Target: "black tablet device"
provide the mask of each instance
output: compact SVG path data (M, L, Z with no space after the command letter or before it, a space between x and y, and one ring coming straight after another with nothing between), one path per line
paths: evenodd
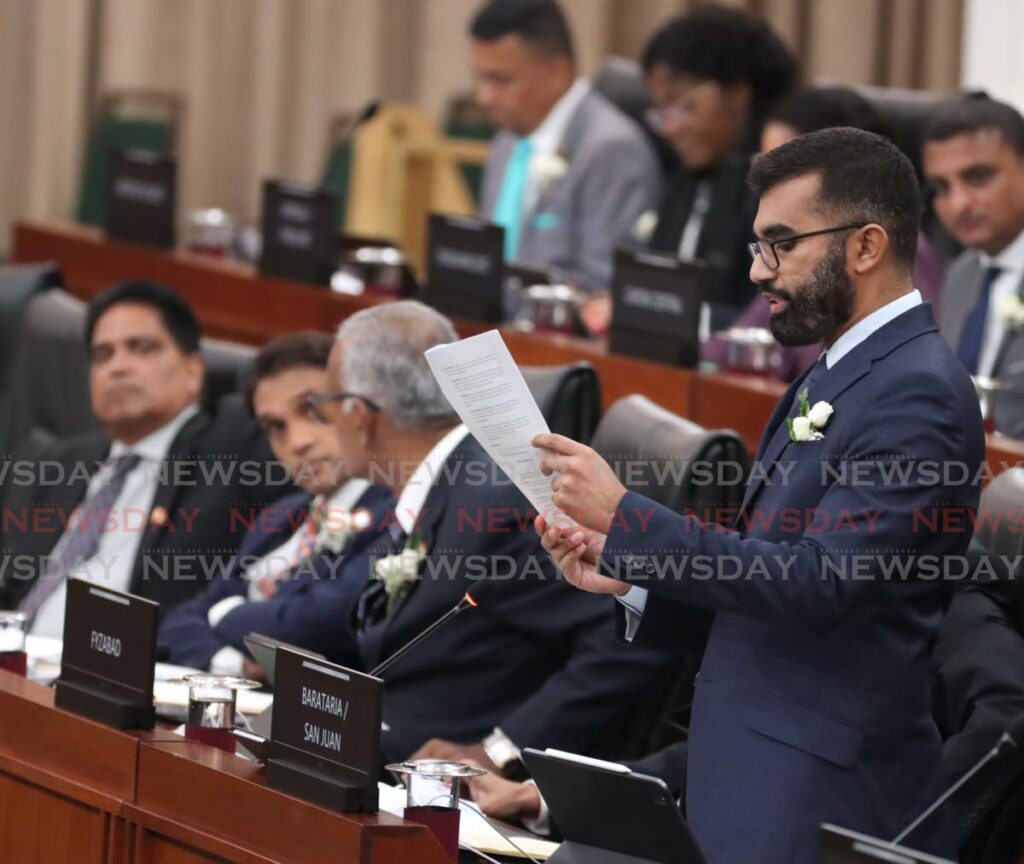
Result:
M706 864L706 860L693 837L673 795L664 782L656 778L631 772L624 767L549 750L545 752L525 749L523 759L547 804L553 821L566 839L549 860L550 864Z

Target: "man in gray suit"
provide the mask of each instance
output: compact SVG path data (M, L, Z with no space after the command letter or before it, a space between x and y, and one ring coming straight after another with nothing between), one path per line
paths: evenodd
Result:
M506 227L505 259L548 269L588 291L607 289L611 278L614 248L627 241L638 216L656 205L662 179L656 158L638 126L592 89L585 79L577 77L573 47L564 15L555 0L490 0L477 13L470 26L472 60L477 102L500 131L494 140L484 174L481 216Z
M923 157L925 175L933 191L935 211L945 227L967 249L950 265L940 297L939 327L972 375L995 378L1008 389L997 391L994 400L994 419L997 430L1012 437L1024 438L1024 117L1009 105L985 98L964 98L939 112L926 130Z

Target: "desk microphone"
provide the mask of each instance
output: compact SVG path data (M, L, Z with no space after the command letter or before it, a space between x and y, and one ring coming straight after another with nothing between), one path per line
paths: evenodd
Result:
M398 660L423 641L434 632L468 608L477 608L495 589L501 583L494 579L482 579L466 591L458 603L369 672L371 676L378 677Z
M978 762L971 768L938 799L919 816L888 845L895 846L906 838L912 833L959 790L962 786L990 762L998 758L1007 750L1015 749L1024 743L1024 714L1020 714L1008 727L994 747Z

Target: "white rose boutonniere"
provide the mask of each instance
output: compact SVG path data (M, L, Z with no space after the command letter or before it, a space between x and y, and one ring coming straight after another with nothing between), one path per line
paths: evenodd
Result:
M1017 294L1006 296L1000 298L997 305L997 310L1007 329L1014 330L1024 328L1024 298Z
M568 171L569 163L567 154L561 150L555 153L541 153L534 156L531 161L531 172L541 192L546 191L549 187L563 178Z
M644 243L648 243L654 232L657 226L658 220L658 214L653 210L648 210L641 214L637 219L632 229L632 236L638 241Z
M336 509L327 511L318 521L316 538L314 549L317 554L341 554L353 534L362 532L368 529L374 519L368 510L362 508L354 511Z
M804 442L820 440L824 438L822 430L829 422L834 412L832 407L828 402L818 401L811 407L808 390L805 388L799 395L798 399L799 415L792 418L787 418L787 422L791 441L798 442Z
M399 601L408 590L411 584L419 579L421 566L426 558L426 546L416 533L410 535L405 547L401 552L379 559L374 566L373 577L383 582L387 598L387 612L389 616Z

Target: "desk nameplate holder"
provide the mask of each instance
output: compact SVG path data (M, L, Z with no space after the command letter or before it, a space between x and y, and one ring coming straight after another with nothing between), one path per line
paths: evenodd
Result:
M266 778L269 786L340 812L376 812L378 808L378 785L381 718L381 680L301 653L278 647L275 652L275 693L271 732L266 761Z
M55 686L55 703L58 707L120 729L153 729L155 722L153 695L158 604L137 596L101 587L80 579L70 578L67 582L67 594L61 675Z
M499 323L504 317L505 272L504 251L504 228L472 217L458 217L434 213L429 216L428 267L427 281L418 298L444 313L487 323Z

